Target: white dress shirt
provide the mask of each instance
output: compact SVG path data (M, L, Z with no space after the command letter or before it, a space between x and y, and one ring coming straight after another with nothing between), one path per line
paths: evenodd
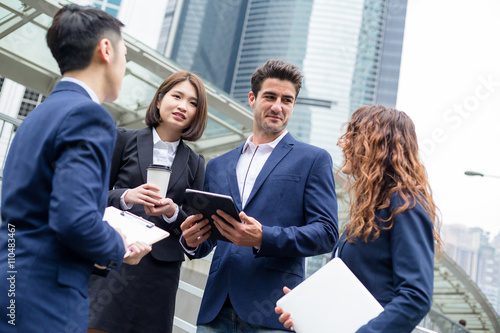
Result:
M236 173L240 196L243 210L255 183L256 179L273 150L288 132L286 129L280 136L270 143L260 144L257 148L252 141L253 137L253 134L247 139L244 145L236 167ZM194 255L196 250L197 249L189 249L185 247L182 241L182 235L179 240L183 249L189 254ZM259 252L260 247L253 247Z
M171 167L175 158L177 149L180 142L180 139L174 142L162 141L154 127L152 131L153 137L153 164L159 164Z
M180 139L174 142L162 141L155 128L152 129L153 141L153 164L158 164L167 166L171 167L175 158L177 149L180 142ZM120 201L122 210L128 210L132 208L133 204L127 204L124 199L125 195L128 191L127 189L122 195ZM167 217L166 215L162 215L164 219L167 223L173 223L177 218L179 210L178 205L172 217Z
M64 77L59 81L62 82L71 82L76 84L82 87L89 95L93 101L99 104L101 104L96 93L85 83L82 81L72 77Z
M280 136L270 143L260 144L257 148L252 141L253 137L253 134L248 138L243 147L242 152L237 164L236 171L239 191L243 210L255 183L256 179L273 150L288 132L286 129Z

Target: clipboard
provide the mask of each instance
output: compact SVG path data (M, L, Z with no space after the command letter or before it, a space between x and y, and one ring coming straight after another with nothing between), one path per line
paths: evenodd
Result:
M237 221L241 222L239 218L239 211L231 196L191 189L186 189L185 192L186 200L193 213L203 213L204 218L208 219L211 226L211 234L210 238L212 239L230 242L228 239L221 235L218 229L217 229L211 216L213 215L217 215L216 212L218 209L222 210L233 217Z
M119 228L126 237L126 240L129 245L138 241L142 241L150 245L151 245L169 236L169 232L157 227L151 222L143 218L129 212L123 211L112 206L105 208L103 219L115 229Z

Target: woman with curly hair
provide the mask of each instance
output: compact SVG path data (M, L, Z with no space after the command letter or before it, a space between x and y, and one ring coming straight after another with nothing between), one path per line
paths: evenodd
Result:
M411 332L428 312L431 306L433 290L434 250L441 252L441 243L437 211L424 167L418 157L418 145L414 124L404 112L377 105L362 107L355 111L347 125L347 131L339 140L338 145L343 149L344 163L342 170L349 178L346 184L351 202L349 214L351 219L344 227L344 232L334 251L334 255L340 257L363 284L384 308L382 312L356 332L399 332ZM288 329L293 324L288 313L280 315L280 320Z

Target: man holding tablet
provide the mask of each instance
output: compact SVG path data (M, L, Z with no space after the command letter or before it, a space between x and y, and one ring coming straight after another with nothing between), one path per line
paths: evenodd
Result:
M332 160L326 151L317 147L296 141L286 129L302 84L302 76L297 66L281 60L269 60L255 71L252 77L252 90L249 94L249 104L254 110L253 133L243 145L208 162L204 186L206 191L231 196L240 212L239 217L241 223L219 209L213 218L217 231L231 242L218 241L210 238L212 226L199 214L188 217L181 227L183 231L182 243L191 258L200 258L208 254L217 246L212 263L198 318L198 332L240 331L251 332L267 332L284 330L274 311L275 301L283 295L283 286L296 287L305 277L305 257L331 252L338 238L337 209Z

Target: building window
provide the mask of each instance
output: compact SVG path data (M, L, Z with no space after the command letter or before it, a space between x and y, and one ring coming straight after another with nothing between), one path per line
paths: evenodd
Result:
M0 93L1 93L4 81L4 77L0 76Z
M105 11L111 15L115 17L119 16L118 15L118 12L121 4L121 0L95 0L94 3L95 6Z
M19 118L23 119L37 106L42 102L44 101L46 97L39 93L35 91L26 88L23 98L18 115Z

